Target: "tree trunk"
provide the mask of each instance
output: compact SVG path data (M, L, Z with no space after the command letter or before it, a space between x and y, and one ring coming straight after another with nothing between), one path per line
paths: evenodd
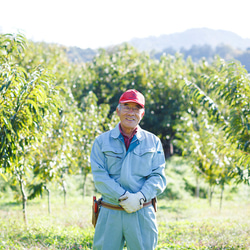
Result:
M67 204L67 191L65 181L63 181L62 184L64 196L64 206L68 205Z
M86 189L86 185L87 173L84 172L83 185L83 199L85 197Z
M210 184L209 189L209 202L210 208L212 205L212 200L213 192L213 188Z
M199 178L200 177L196 176L196 183L195 196L197 198L199 198L199 193L200 189L199 182Z
M50 190L46 187L48 186L44 185L45 190L47 191L48 199L48 213L51 214L51 208L50 195Z
M23 210L23 216L25 224L27 225L27 214L26 210L27 198L25 191L23 182L22 175L20 175L18 179L19 179L19 182L22 196Z
M220 212L222 208L223 195L224 193L224 184L222 184L221 189L220 203Z
M170 139L166 140L164 140L163 143L163 148L166 159L170 158L173 154L174 152L173 144L172 144Z

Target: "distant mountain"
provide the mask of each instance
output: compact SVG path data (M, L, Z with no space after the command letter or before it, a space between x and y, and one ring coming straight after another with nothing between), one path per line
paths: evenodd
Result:
M205 28L196 28L194 29L190 29L180 33L175 33L167 35L162 35L158 37L151 36L146 38L135 38L129 41L129 43L140 51L153 51L151 50L161 51L167 48L171 47L176 50L178 50L181 48L189 49L194 45L204 45L206 44L212 46L210 47L215 47L222 44L231 46L231 47L243 50L250 48L250 39L245 39L234 33L229 31L221 30L216 30Z
M75 47L68 47L67 50L67 54L70 61L77 63L88 62L92 60L97 53L97 51L89 48L87 49L82 49L78 47L74 46Z

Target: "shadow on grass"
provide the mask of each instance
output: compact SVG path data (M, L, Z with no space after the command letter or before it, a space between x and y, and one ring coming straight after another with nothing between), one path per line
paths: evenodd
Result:
M180 213L182 209L180 208L174 207L163 205L162 206L158 206L158 209L163 210L165 210L167 212L171 212Z
M85 237L87 238L81 237L73 237L74 235L71 237L64 235L47 235L39 233L40 234L34 234L21 237L19 241L24 245L29 246L38 246L36 247L42 246L47 249L52 247L58 249L91 249L93 241L94 240L90 237ZM52 234L51 231L50 234Z
M0 203L0 209L3 210L8 210L9 208L13 209L14 208L21 208L19 207L23 204L20 202L16 202L16 201L14 202Z

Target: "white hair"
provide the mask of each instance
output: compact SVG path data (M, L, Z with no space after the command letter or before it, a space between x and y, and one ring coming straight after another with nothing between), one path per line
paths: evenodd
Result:
M121 108L120 102L117 106L117 108L120 112ZM140 113L144 112L145 110L146 109L142 107L140 110Z

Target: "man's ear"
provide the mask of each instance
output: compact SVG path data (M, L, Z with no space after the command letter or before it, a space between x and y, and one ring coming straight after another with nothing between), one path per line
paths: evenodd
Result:
M145 110L144 110L141 115L141 119L142 119L145 113Z
M120 111L117 106L116 111L117 115L120 116Z

